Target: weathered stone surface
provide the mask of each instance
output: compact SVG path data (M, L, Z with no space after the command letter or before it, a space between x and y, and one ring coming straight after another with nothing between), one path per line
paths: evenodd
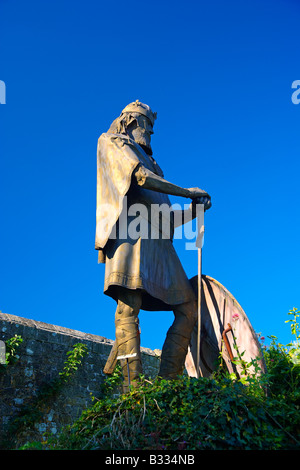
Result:
M0 444L4 438L9 425L22 409L24 405L32 403L37 395L41 387L58 377L64 366L67 357L66 353L71 350L75 343L84 343L88 349L88 353L83 359L82 364L69 384L65 386L50 404L45 405L42 420L35 425L35 430L30 438L41 439L43 432L57 433L63 425L71 423L80 416L82 411L92 403L92 397L101 398L101 389L105 376L103 369L112 347L113 341L107 338L36 321L8 314L0 313L0 340L6 341L16 335L20 335L23 341L18 349L19 358L17 363L9 366L0 372ZM159 351L154 352L149 349L142 348L142 357L145 376L156 377L159 365ZM26 435L19 443L27 442Z

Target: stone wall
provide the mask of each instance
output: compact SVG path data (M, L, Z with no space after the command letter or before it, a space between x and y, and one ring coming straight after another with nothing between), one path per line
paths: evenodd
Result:
M57 433L63 425L70 424L81 415L82 411L92 403L92 397L101 398L101 386L105 378L103 369L112 346L113 341L106 338L16 316L0 313L0 340L6 341L16 335L20 335L23 341L17 351L19 358L17 362L4 368L0 372L0 445L4 442L9 425L25 406L33 403L41 387L55 379L63 369L67 354L77 342L87 345L88 351L75 375L71 380L69 384L64 386L57 397L43 408L43 418L35 424L34 431L30 434L30 439L41 439L43 432ZM159 366L159 351L154 352L149 349L142 348L142 357L145 376L155 377ZM26 442L28 436L22 436L20 444Z

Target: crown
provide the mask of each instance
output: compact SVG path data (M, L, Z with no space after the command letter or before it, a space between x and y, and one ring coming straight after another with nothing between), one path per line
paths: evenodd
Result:
M154 121L155 121L157 117L157 113L156 112L152 112L151 108L147 105L142 103L138 100L136 100L136 101L129 104L124 108L121 114L122 115L126 113L138 113L143 115L147 117L151 122L152 126L154 125Z

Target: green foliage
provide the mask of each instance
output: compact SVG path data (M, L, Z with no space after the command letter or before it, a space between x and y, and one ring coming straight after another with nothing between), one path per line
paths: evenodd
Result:
M250 390L240 382L225 378L218 380L211 378L194 379L183 376L174 381L156 380L151 383L145 382L129 393L114 399L107 397L96 402L94 406L84 412L79 420L64 430L58 439L49 441L50 448L55 449L164 449L168 450L197 449L292 449L298 447L297 438L292 434L296 430L295 423L282 422L282 417L275 413L283 404L275 400L267 401L252 395ZM295 415L297 410L295 406L286 408ZM300 424L299 411L296 424Z
M20 345L23 341L22 337L19 335L15 335L15 336L9 339L5 342L6 351L5 356L5 363L1 364L2 368L6 368L8 365L12 365L16 363L19 358L17 351Z
M290 324L291 328L291 332L295 337L296 338L294 342L288 344L287 347L288 348L287 352L291 359L295 364L299 364L300 362L300 326L297 319L298 319L300 315L300 311L298 309L294 308L288 312L288 315L293 318L291 318L285 322Z
M82 362L82 358L86 355L88 350L87 346L81 343L76 343L71 351L67 352L68 359L65 361L65 365L63 371L59 373L60 379L57 381L60 383L65 383L69 381L69 380L75 373Z
M112 374L106 377L106 379L102 387L102 391L104 395L110 395L118 392L121 388L123 381L122 370L121 366L118 362Z
M300 372L298 363L293 360L299 357L299 345L291 344L286 347L276 344L274 336L269 348L263 348L268 370L267 374L261 374L257 361L245 362L242 354L237 353L235 361L241 365L244 372L238 377L225 371L224 366L221 360L218 370L209 378L194 379L183 375L174 381L158 380L150 381L142 377L139 385L128 393L114 396L113 392L120 383L120 370L107 379L104 388L106 395L83 413L79 420L64 429L60 436L50 439L47 444L49 449L117 449L206 450L276 450L299 449L300 409L300 397L299 390ZM298 314L295 309L290 312L292 329L299 340L299 331L297 322Z
M81 417L70 426L65 427L59 436L51 436L46 443L28 443L24 448L30 449L34 448L78 450L107 449L137 450L141 449L160 450L278 450L299 449L300 441L300 406L299 327L298 323L299 311L294 309L289 312L292 335L296 335L296 341L285 346L278 344L275 337L271 337L271 343L268 348L263 346L264 357L267 367L267 373L261 374L258 361L245 362L242 355L237 349L235 361L243 371L238 375L228 373L221 358L218 370L209 378L190 378L185 375L171 381L157 379L150 381L141 376L139 385L126 394L120 394L121 371L118 366L113 374L106 379L102 392L102 398L94 401L93 405L82 413ZM72 356L76 367L76 356Z
M80 343L76 343L71 351L67 352L68 357L64 364L65 364L63 371L59 373L59 377L54 378L50 383L45 383L38 392L31 402L22 407L18 415L9 426L8 433L8 439L9 443L4 443L7 445L14 446L13 442L18 435L24 434L34 427L35 423L39 421L43 416L45 406L52 400L54 400L57 395L61 390L71 379L74 375L82 361L83 357L87 354L88 347ZM38 447L41 445L32 443L32 447ZM31 444L27 444L24 448L29 448Z

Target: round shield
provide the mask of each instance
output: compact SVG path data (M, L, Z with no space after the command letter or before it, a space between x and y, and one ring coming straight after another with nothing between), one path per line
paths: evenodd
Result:
M185 365L188 375L192 377L196 377L200 376L209 377L214 370L215 372L221 354L229 372L234 373L239 377L245 372L250 373L255 372L255 362L259 367L259 373L266 373L266 368L261 348L256 334L250 322L241 306L229 291L221 284L210 276L202 275L200 346L198 350L198 321L195 327L192 335L191 342L186 359ZM190 281L198 298L198 277L194 276ZM197 373L197 363L199 366L199 376ZM196 352L200 350L200 355Z

